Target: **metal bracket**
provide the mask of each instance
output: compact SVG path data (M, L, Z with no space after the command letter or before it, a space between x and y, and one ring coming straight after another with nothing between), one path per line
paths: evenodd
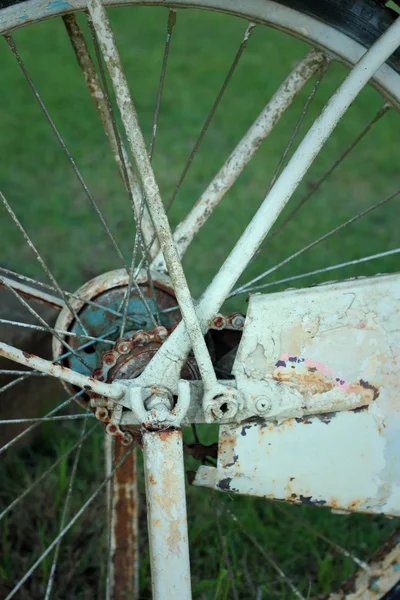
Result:
M175 405L173 405L173 399L169 392L163 388L154 386L150 388L134 386L128 387L127 392L131 409L138 422L148 429L153 429L179 427L185 416L190 406L190 391L189 382L185 380L180 380L178 386L178 397Z

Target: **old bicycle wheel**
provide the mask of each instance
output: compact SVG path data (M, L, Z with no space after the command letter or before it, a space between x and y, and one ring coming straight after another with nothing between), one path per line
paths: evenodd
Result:
M2 598L135 597L137 548L134 443L141 444L138 429L121 425L115 407L93 396L111 393L108 384L138 376L161 348L178 321L176 296L156 241L147 203L149 181L131 165L129 105L114 58L107 55L105 18L95 1L87 5L94 21L87 23L85 2L29 2L1 5L0 27L5 39L2 50L2 192L1 341L23 351L12 354L3 344L2 356L17 359L24 367L5 359L1 367L2 417ZM350 68L395 20L396 12L375 2L324 3L215 0L109 10L160 188L176 231L175 239L194 297L202 292L285 167L303 135ZM292 280L308 286L335 278L395 272L398 241L398 171L394 154L400 92L399 51L394 52L365 89L346 115L253 260L211 324L205 339L218 380L230 379L242 333L247 293L272 286L283 291ZM192 577L195 597L307 597L326 593L355 572L335 597L395 598L399 573L397 525L379 514L397 515L395 497L389 511L378 499L371 509L363 497L352 506L338 494L337 502L323 501L332 508L375 513L371 515L340 516L314 507L287 507L256 499L215 497L204 508L205 489L190 490L189 514L193 519ZM342 372L313 360L306 366L314 378L304 378L302 356L293 350L276 362L278 380L301 393L348 386ZM395 311L381 305L399 287L397 280L368 304L377 312L370 322L356 315L360 337L382 321L392 354L391 391L398 383ZM195 481L233 493L243 490L219 469L214 484L208 480L216 453L213 434L202 424L200 436L209 448L187 437L186 452L203 463ZM359 378L355 392L364 399L351 414L385 398L374 378ZM283 498L303 504L313 504L313 493L299 493L294 482ZM54 363L73 371L52 370L53 378L40 376L50 365L36 361L30 353L49 359L52 351ZM381 351L370 338L362 337L353 346L371 344L375 373L380 373ZM191 354L181 375L188 380L200 379L199 366ZM336 322L337 341L346 360L353 343ZM389 461L396 470L395 434L385 421L381 428L390 432ZM286 304L279 317L265 323L281 332L289 318ZM238 463L235 452L227 460L222 437L218 468ZM255 426L251 420L239 434L245 452ZM97 420L105 422L107 476L102 467L102 435ZM141 585L142 598L150 595L145 557ZM261 489L259 495L283 499L274 489ZM326 304L339 314L328 287ZM387 537L389 543L369 561L371 555ZM308 331L323 319L317 310ZM237 435L224 424L224 438ZM58 381L66 378L67 400ZM269 402L260 401L261 418ZM195 8L231 14L200 13ZM106 155L105 129L111 151ZM326 428L330 417L318 421Z

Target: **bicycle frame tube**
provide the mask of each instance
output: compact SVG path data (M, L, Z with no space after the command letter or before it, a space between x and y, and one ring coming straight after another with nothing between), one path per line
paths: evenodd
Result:
M365 54L345 79L304 138L286 167L268 194L257 212L216 276L197 304L197 314L201 328L205 328L208 322L217 312L250 261L284 207L294 192L324 144L347 109L375 72L398 47L400 36L400 16L394 23ZM181 323L157 354L141 376L141 380L144 385L156 381L165 385L175 392L182 363L190 348L190 340L185 327L185 323ZM178 283L171 275L175 287Z

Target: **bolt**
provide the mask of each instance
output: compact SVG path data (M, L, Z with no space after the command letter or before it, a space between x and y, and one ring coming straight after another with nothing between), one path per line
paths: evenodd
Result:
M224 316L219 314L211 321L210 325L213 329L220 330L224 328L226 324L226 320Z
M168 330L164 327L162 326L155 328L154 331L153 330L155 340L158 341L162 342L163 341L167 338L168 334Z
M245 321L245 317L243 315L239 314L235 314L231 320L231 324L234 328L238 329L242 329L244 325Z
M272 403L270 399L265 396L258 396L255 401L255 405L257 412L262 413L269 413L272 407Z
M103 362L108 366L112 366L116 364L116 359L115 355L111 352L110 353L103 355Z
M117 351L122 354L126 354L129 353L130 349L129 345L125 342L121 342L117 347Z

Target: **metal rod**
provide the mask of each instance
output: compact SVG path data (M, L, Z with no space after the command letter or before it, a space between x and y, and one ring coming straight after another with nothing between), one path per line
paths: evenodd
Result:
M0 447L0 455L8 449L15 443L23 437L28 433L37 428L40 424L40 422L35 422L24 430L19 434L4 445ZM81 391L76 394L70 397L46 414L45 417L49 417L59 411L63 408L71 404L73 400L83 395L84 391Z
M319 244L342 230L383 205L399 196L400 192L400 189L399 189L352 217L311 242L302 248L281 261L240 287L235 289L231 294L232 295L246 291L250 286L271 274L286 264L290 262L305 252Z
M112 233L108 226L100 209L85 182L77 166L64 141L44 103L25 66L18 52L14 41L11 36L7 35L4 37L11 51L14 55L23 73L50 125L54 133L69 161L74 172L83 188L102 224L123 265L126 266L126 263L122 253Z
M121 400L124 395L126 388L118 383L107 384L96 380L91 377L81 374L70 369L41 358L35 355L18 349L0 341L0 356L4 357L39 371L58 378L84 389L114 400Z
M196 313L191 295L179 257L175 247L169 223L150 161L146 146L124 72L122 66L112 30L104 7L101 0L89 0L87 5L114 88L118 105L131 150L137 166L151 215L166 261L175 292L205 387L209 390L217 386L217 381L211 360Z
M30 286L27 286L17 281L12 280L8 278L4 277L4 280L12 287L17 290L19 294L30 300L34 300L42 303L55 309L60 310L65 306L64 302L60 299L52 295L48 294ZM2 279L0 279L0 287L7 288Z
M110 544L108 588L107 593L109 598L113 600L126 600L126 598L137 599L139 594L139 552L138 543L139 539L138 522L139 515L137 477L137 454L134 450L127 458L115 474L110 485L110 504L111 512L109 520L110 526ZM109 469L119 462L126 452L126 448L119 439L115 439L115 449L107 459L109 463Z
M10 592L4 600L11 600L27 580L46 557L57 545L59 541L72 527L75 523L82 515L95 498L97 497L99 493L107 484L110 479L126 459L129 453L133 451L132 449L128 449L123 458L115 467L110 475L105 479L101 483L81 507L74 515L68 523L40 556Z
M400 253L400 248L396 248L391 250L344 262L308 272L288 277L256 286L249 287L236 292L232 292L231 296L247 293L275 286L311 276L354 265L362 263Z
M190 167L199 149L205 135L225 92L232 77L236 69L242 55L247 46L248 41L256 26L254 22L249 22L246 28L243 38L236 54L226 76L204 123L200 133L188 158L180 177L167 204L167 212L170 209L178 193Z
M223 165L184 220L179 224L174 233L174 239L179 255L183 256L193 239L212 213L214 209L233 185L262 143L266 139L287 109L292 103L300 91L318 70L326 59L322 52L313 49L307 55L288 76L267 104ZM152 263L152 268L166 271L166 264L160 251Z
M144 431L143 441L146 493L148 512L147 516L150 547L150 553L152 580L153 600L165 600L170 599L191 600L190 570L184 472L182 434L181 430L171 429L157 432Z
M400 38L400 16L363 56L334 94L299 145L289 162L242 235L240 239L197 304L197 314L201 327L205 327L215 315L252 258L270 229L301 181L326 141L349 106L376 71L398 47ZM182 364L190 348L190 341L186 332L185 322L181 322L157 353L141 375L141 382L144 386L148 378L153 379L155 372L158 376L158 382L172 390L176 390ZM164 373L161 382L159 373Z

